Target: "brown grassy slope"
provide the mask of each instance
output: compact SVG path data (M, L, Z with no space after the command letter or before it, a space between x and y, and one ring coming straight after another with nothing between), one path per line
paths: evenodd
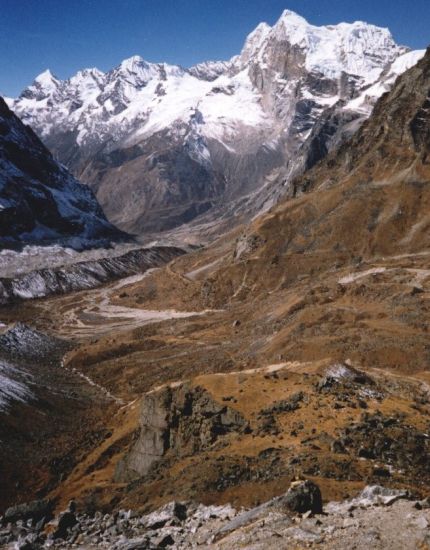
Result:
M333 362L327 360L321 362L280 364L275 367L220 374L199 376L193 379L191 388L205 389L219 406L227 406L238 412L249 424L249 429L214 436L213 441L200 445L200 431L191 430L184 438L183 446L169 449L158 463L145 476L130 483L114 481L115 466L124 455L124 444L120 439L133 431L133 422L140 420L136 403L118 412L118 424L111 437L85 459L53 494L64 506L71 496L90 502L94 500L108 508L113 505L134 508L150 509L173 499L194 499L207 503L231 502L236 505L252 506L284 492L296 475L310 477L320 484L325 499L343 498L368 484L381 483L397 487L406 487L424 496L430 481L430 473L426 458L429 446L426 436L430 419L429 400L417 380L401 378L370 369L367 377L358 382L342 381L326 384L325 379ZM295 403L295 396L300 396L294 408L275 408L284 403ZM137 431L132 439L140 438ZM172 391L176 391L179 386L175 384Z
M11 504L44 497L83 460L90 449L101 444L106 439L108 432L107 425L115 407L102 395L75 375L59 368L42 365L32 365L32 372L37 385L32 387L34 398L28 403L15 402L9 410L0 412L0 514Z

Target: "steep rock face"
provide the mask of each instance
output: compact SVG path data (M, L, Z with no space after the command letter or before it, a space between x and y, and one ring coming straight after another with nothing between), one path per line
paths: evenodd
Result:
M288 9L273 27L262 23L247 39L241 54L226 62L205 62L187 70L177 66L149 63L136 55L105 74L93 68L81 71L67 81L60 81L48 71L39 76L11 105L35 130L57 157L94 190L110 220L128 231L151 232L172 228L197 218L203 223L210 224L240 216L244 219L274 204L295 175L316 162L346 137L350 136L370 113L375 100L392 85L396 76L417 61L424 52L411 52L395 44L388 30L360 22L316 28Z
M64 167L58 164L30 128L24 125L9 109L4 101L0 97L0 243L5 244L17 241L26 242L54 241L64 239L73 245L84 246L94 240L119 238L121 233L107 221L91 190L77 181Z

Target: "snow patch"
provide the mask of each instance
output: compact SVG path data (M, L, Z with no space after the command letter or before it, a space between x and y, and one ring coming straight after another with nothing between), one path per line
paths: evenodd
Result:
M356 372L344 364L338 363L329 367L326 371L326 375L336 380L349 379L356 377Z
M28 381L32 377L27 373L8 363L1 360L0 363L0 412L6 412L14 402L26 403L32 400L34 396L28 385Z

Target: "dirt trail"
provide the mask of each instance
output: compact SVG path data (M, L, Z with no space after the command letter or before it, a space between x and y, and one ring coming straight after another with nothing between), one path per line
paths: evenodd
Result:
M210 310L196 311L179 311L175 309L144 309L113 304L113 298L118 296L118 290L124 289L124 294L129 286L141 281L149 275L154 273L155 269L151 269L142 274L127 277L116 282L99 288L81 292L59 298L54 301L55 308L61 315L57 324L53 327L54 331L58 336L80 340L103 336L107 334L131 329L152 323L173 319L177 319L203 315L210 313ZM41 306L45 309L47 318L52 315L52 300Z

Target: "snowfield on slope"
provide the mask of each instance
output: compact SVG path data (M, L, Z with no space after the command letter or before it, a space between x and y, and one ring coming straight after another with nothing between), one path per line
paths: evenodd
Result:
M29 374L5 361L0 360L0 413L7 412L13 402L17 401L23 403L29 402L34 396L28 385L30 378Z

